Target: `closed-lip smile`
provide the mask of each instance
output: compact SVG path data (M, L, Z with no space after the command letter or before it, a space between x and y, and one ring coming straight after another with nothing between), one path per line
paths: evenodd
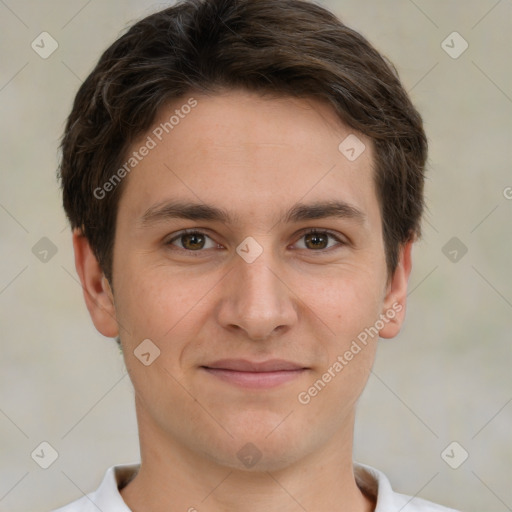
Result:
M297 377L310 368L297 363L280 359L274 359L260 362L241 359L221 359L200 367L205 370L210 374L226 382L246 388L258 388L267 389L290 381Z

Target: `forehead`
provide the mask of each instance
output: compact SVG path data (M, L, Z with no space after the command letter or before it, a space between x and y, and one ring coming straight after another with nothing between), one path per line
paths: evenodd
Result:
M244 212L260 220L274 218L276 211L282 212L284 207L309 200L342 200L371 215L379 212L374 186L371 141L342 123L331 106L314 98L266 97L246 91L227 91L214 95L190 94L161 109L151 128L132 145L129 155L146 145L151 147L128 175L119 207L120 213L139 219L152 206L172 198L209 203L231 211L240 219Z

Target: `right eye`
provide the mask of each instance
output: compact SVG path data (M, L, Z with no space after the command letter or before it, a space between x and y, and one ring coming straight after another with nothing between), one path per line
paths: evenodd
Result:
M178 233L166 242L166 246L175 245L175 241L178 241L182 250L188 252L202 252L201 249L206 249L218 247L219 245L214 242L208 235L200 231L190 229L188 230L184 230ZM210 239L212 241L210 247L205 247L206 243L206 239Z

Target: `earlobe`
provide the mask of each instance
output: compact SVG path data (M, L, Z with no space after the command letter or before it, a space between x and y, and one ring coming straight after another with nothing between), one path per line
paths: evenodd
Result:
M73 243L75 258L75 267L81 282L85 301L92 320L97 330L105 336L114 338L119 335L113 294L109 282L105 277L96 257L87 239L83 235L80 230L76 229L73 232Z
M395 271L387 287L386 295L384 301L382 315L385 325L379 332L379 336L383 338L393 338L399 333L405 317L408 281L412 267L412 252L413 240L409 241L400 248L399 262Z

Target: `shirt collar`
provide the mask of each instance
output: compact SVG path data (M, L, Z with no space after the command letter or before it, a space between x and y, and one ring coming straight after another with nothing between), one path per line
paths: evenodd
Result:
M131 512L122 497L119 491L128 484L129 481L133 478L139 470L140 464L136 463L113 466L107 470L101 483L97 490L91 496L91 501L101 510L112 512Z
M375 512L389 512L389 510L399 510L403 508L405 512L417 510L416 506L425 501L419 499L394 492L388 479L382 472L370 466L354 462L354 474L358 487L376 502ZM113 466L108 469L98 489L90 495L90 499L99 509L111 512L130 512L119 491L128 484L130 480L134 478L141 465L137 463ZM431 504L438 510L448 511L453 509L448 509Z

